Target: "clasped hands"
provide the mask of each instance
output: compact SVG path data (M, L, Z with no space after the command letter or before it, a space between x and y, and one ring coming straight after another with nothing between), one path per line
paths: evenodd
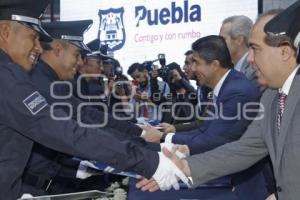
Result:
M137 188L143 191L147 191L152 192L159 190L159 189L163 191L173 188L176 190L180 189L178 181L180 180L184 183L190 188L190 181L188 178L191 174L187 161L178 157L175 152L178 150L174 146L170 152L165 146L159 154L160 158L158 167L155 173L151 179L147 179L143 177L137 177L140 179L136 185Z

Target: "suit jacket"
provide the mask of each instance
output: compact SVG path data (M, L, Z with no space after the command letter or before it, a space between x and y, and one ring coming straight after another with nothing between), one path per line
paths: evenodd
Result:
M195 120L190 122L189 122L177 124L174 124L174 126L176 130L177 134L186 131L190 131L198 128L203 122L202 120L198 119Z
M186 144L189 146L191 154L199 153L204 152L231 141L236 140L241 136L243 132L239 131L234 131L235 134L228 134L227 130L229 130L232 128L241 129L247 127L249 123L249 120L244 119L240 112L241 118L235 117L239 111L239 107L243 108L244 105L249 102L258 102L261 95L257 87L242 74L234 70L231 70L222 85L216 102L217 110L220 112L216 112L218 119L205 120L200 127L194 130L180 134L175 134L172 139L172 143ZM221 115L228 117L233 117L231 120L221 117ZM255 116L255 113L251 113L251 115Z
M240 61L242 62L241 65L240 72L244 74L249 80L256 82L256 76L254 68L247 62L247 56L240 59L244 59Z
M128 141L121 142L117 139L99 129L84 128L80 127L77 123L71 120L61 121L52 119L50 112L50 107L45 100L36 90L32 84L27 72L20 66L12 62L8 56L2 51L0 51L0 128L1 132L0 143L0 178L0 199L10 200L20 198L22 186L22 176L31 154L33 145L38 143L54 150L79 157L104 162L117 168L125 170L132 170L139 174L143 174L149 178L153 175L157 167L159 160L158 154L140 147L135 144ZM66 114L60 110L54 110L58 116L66 116ZM112 143L119 143L118 148L112 148Z
M211 90L211 89L203 85L204 86L198 86L197 92L198 93L194 95L197 97L193 100L190 101L195 105L195 111L198 112L198 116L201 118L196 118L196 119L190 122L184 123L174 124L175 129L177 133L189 131L196 129L202 124L201 116L205 113L206 107L205 103L208 101L208 97L207 99L208 94ZM191 93L188 94L191 95ZM199 107L200 105L200 109Z
M259 118L251 123L247 130L241 139L232 143L227 144L212 151L190 157L187 160L191 169L194 184L197 185L208 180L222 176L248 168L262 158L269 154L273 165L279 199L284 200L292 200L299 199L300 193L300 177L299 173L300 165L300 133L299 135L300 126L299 122L300 116L300 95L299 91L300 85L300 73L299 69L292 83L286 103L282 119L282 125L278 132L276 122L278 106L277 107L278 94L277 90L267 89L263 95L261 102L264 107L264 113L260 113Z

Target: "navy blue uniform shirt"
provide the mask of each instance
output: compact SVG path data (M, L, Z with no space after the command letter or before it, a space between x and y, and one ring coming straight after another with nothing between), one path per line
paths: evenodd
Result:
M118 139L98 129L86 129L79 126L75 121L69 120L65 121L53 120L50 115L50 107L45 99L34 87L26 71L20 66L12 62L4 52L0 51L0 133L0 183L1 199L15 199L21 196L21 192L22 182L21 178L28 161L31 154L33 144L36 142L49 148L68 154L87 159L100 161L124 170L130 170L150 178L154 173L158 165L159 160L158 153L142 148L131 142L127 141L120 142ZM66 114L62 111L57 109L56 113L62 117ZM118 146L117 149L111 147Z

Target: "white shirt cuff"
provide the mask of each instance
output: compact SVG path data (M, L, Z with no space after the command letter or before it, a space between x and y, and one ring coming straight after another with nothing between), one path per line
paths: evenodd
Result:
M147 131L143 130L140 136L141 137L142 137L147 133L145 132Z
M168 143L172 143L172 139L175 134L176 133L170 133L166 135L165 142Z
M25 193L21 196L21 199L26 198L24 199L29 198L33 198L33 196L31 194Z

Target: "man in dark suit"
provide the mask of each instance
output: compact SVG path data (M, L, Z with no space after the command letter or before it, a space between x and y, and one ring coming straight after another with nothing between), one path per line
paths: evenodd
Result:
M228 130L235 126L235 124L251 120L246 120L241 114L241 110L245 109L245 105L250 102L258 102L260 97L260 93L256 86L251 82L242 74L232 69L231 59L225 42L223 38L219 36L208 36L196 41L193 45L193 49L195 53L193 57L195 63L194 66L194 71L201 84L210 87L213 91L213 105L209 107L207 111L211 113L204 117L204 122L196 129L188 132L184 132L173 134L168 134L165 139L167 142L171 142L177 144L187 144L189 147L191 155L192 154L206 151L231 141L239 138L242 133L234 135L232 134L224 134L224 130ZM253 113L249 113L253 117Z
M218 119L204 120L202 125L192 131L175 134L172 139L173 143L187 144L191 155L193 154L202 153L213 149L219 146L239 139L251 121L244 118L241 113L244 113L244 105L250 102L258 102L260 97L260 93L256 85L240 73L232 69L224 70L223 74L229 73L226 78L220 74L218 78L215 85L210 85L209 81L214 79L214 77L218 77L218 70L213 71L215 76L208 77L200 76L206 72L202 68L204 62L209 63L205 54L203 51L206 47L203 40L202 45L200 41L199 44L194 43L193 50L199 52L200 58L194 55L194 59L199 60L196 64L195 74L202 83L203 84L211 88L216 98L216 105L215 110L220 113L217 114ZM240 198L244 200L248 199L250 192L252 198L263 200L268 196L267 188L265 186L270 181L265 179L262 173L262 169L265 164L263 160L261 163L241 173L235 174L231 176L232 183L235 188L235 194ZM246 115L253 119L255 115L253 112ZM224 82L220 83L223 77Z
M186 76L189 80L195 80L197 84L197 88L196 92L191 92L188 94L190 102L192 102L195 107L195 112L198 112L201 117L205 111L205 103L206 103L208 99L207 98L208 94L211 90L211 89L203 85L201 86L194 73L192 70L193 58L193 54L192 50L188 50L185 54L185 60L183 68L184 72ZM178 132L189 131L197 128L201 125L202 121L201 119L197 118L196 119L190 122L174 124L165 123L161 123L162 130L165 134L173 132Z
M247 127L255 116L255 113L246 113L248 118L245 118L242 114L246 104L250 102L258 102L260 97L260 92L254 83L249 80L242 74L228 67L223 66L232 66L228 50L224 39L219 36L209 36L198 40L193 45L194 54L193 58L195 63L194 66L194 72L201 84L208 86L212 89L215 97L215 107L208 105L208 112L216 111L215 117L208 114L203 119L203 123L197 128L191 131L166 135L166 141L174 143L185 144L189 147L190 154L206 152L226 143L231 142L240 138ZM244 190L244 195L238 195L243 198L245 194L251 190L249 186L250 181L243 181L254 177L253 180L256 184L252 186L252 197L256 197L256 199L265 199L267 195L264 178L261 173L262 167L258 165L253 168L238 175L233 175L232 182L236 189L237 194L241 192L241 182L247 182L248 189ZM214 65L211 59L216 59L218 62Z

